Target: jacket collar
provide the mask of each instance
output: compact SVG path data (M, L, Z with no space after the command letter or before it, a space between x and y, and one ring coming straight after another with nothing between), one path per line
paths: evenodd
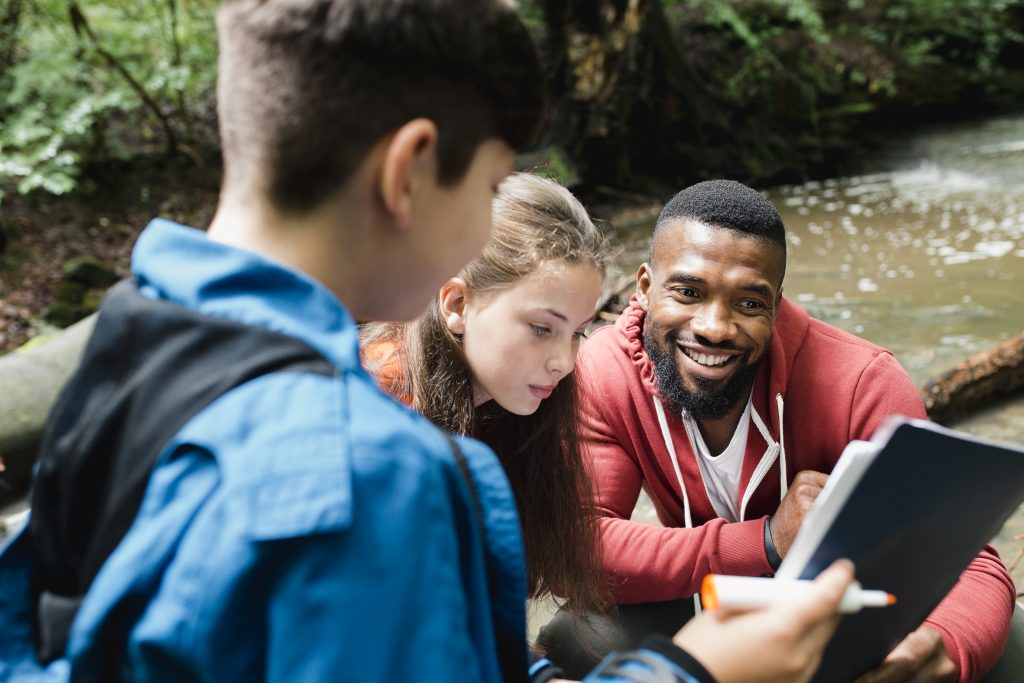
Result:
M337 297L318 281L261 255L211 240L202 231L162 219L154 219L139 237L132 254L132 272L142 292L149 297L164 299L203 313L275 331L301 339L312 346L337 367L345 369L359 368L358 339L356 324Z

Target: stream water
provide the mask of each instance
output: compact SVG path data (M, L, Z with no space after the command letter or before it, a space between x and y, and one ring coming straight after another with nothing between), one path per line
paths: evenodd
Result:
M787 225L789 259L784 289L786 296L800 303L814 316L891 349L919 386L967 357L1024 331L1024 118L1024 114L968 124L929 129L882 150L862 175L775 188L768 192ZM1024 444L1024 398L1017 398L956 425L958 429L1003 442ZM1013 565L1024 544L1013 537L1024 533L1024 507L1012 517L994 541L1007 565ZM645 259L650 224L624 234L618 261L627 271ZM653 511L646 502L635 517L654 521ZM1012 572L1018 586L1024 586L1024 561Z

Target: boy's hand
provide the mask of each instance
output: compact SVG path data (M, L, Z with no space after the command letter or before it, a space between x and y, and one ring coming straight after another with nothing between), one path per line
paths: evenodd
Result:
M841 559L818 577L808 591L792 602L754 611L740 612L723 609L705 612L688 623L674 637L673 642L702 663L711 675L721 683L801 683L809 680L818 667L823 651L839 622L838 605L844 592L853 580L853 565Z
M804 518L824 486L828 479L828 475L817 471L805 470L797 473L775 513L771 516L770 525L772 540L780 557L785 557L795 538Z
M953 683L959 679L959 673L956 666L946 653L941 633L930 626L921 626L905 638L886 658L879 666L857 679L856 683Z

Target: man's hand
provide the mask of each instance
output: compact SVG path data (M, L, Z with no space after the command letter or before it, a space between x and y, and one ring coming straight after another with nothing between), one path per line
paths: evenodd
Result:
M775 513L770 519L770 529L772 540L780 557L785 557L805 516L827 481L828 475L814 471L805 470L797 473Z
M956 666L946 653L941 633L930 626L921 626L905 638L886 658L879 666L857 679L856 683L955 683L960 676Z
M802 683L809 680L818 667L823 651L839 621L838 604L853 578L853 566L842 559L820 575L809 590L793 601L749 612L739 612L722 608L705 612L688 622L673 638L673 642L699 661L719 683Z

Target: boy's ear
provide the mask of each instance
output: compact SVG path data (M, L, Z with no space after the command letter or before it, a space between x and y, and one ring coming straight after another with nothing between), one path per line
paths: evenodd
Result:
M380 176L379 190L384 206L399 229L407 229L412 223L413 195L428 178L428 174L436 173L435 156L438 133L435 123L427 118L418 118L408 122L398 129L387 144Z
M449 330L456 335L462 335L465 331L465 318L467 289L465 281L456 277L448 280L441 288L439 294L439 307L443 318Z

